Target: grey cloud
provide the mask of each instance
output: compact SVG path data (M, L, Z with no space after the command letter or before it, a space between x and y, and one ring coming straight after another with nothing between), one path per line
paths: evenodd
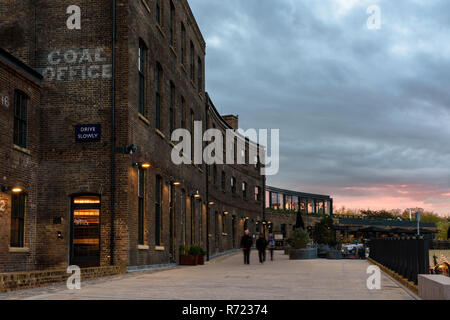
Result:
M343 15L335 15L331 9L337 0L310 1L304 0L230 0L226 1L192 0L190 4L207 43L206 78L207 89L220 112L239 114L242 128L279 128L281 137L281 159L280 174L268 179L268 183L312 192L351 195L348 186L395 185L403 184L429 186L432 193L446 193L450 188L450 90L450 42L449 1L412 1L404 0L360 1ZM382 29L374 31L366 28L366 8L375 1L382 9ZM423 199L417 191L411 197ZM432 199L440 197L427 194L427 198ZM375 195L367 192L368 198Z

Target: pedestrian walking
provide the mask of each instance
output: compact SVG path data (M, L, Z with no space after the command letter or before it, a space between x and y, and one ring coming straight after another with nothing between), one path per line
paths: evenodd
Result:
M269 238L269 247L271 259L272 262L273 260L273 254L275 246L275 241L272 235L270 235Z
M244 258L244 264L250 264L250 256L251 248L253 244L253 240L251 236L249 234L249 230L245 230L244 235L241 239L241 245L240 245L243 250Z
M259 237L256 242L256 247L258 251L260 264L261 263L264 263L266 259L266 250L268 243L266 239L265 238L263 233L260 233Z

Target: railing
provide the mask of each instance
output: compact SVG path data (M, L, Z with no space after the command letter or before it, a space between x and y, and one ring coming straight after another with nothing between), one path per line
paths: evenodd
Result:
M420 237L402 237L400 238L371 239L368 244L370 251L369 257L379 263L407 279L414 282L417 286L418 280L418 274L429 274L429 249L431 240Z

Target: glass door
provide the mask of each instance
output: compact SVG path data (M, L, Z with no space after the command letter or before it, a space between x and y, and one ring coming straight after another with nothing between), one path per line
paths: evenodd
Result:
M79 196L73 198L72 204L71 233L71 244L70 265L77 265L80 267L90 267L99 266L100 262L100 198L96 196Z

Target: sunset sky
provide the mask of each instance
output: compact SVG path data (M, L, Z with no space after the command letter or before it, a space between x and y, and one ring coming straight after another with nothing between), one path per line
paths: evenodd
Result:
M241 128L280 128L280 174L268 178L268 185L308 192L330 194L335 200L335 207L382 209L420 207L444 214L450 213L450 18L450 0L369 0L275 0L191 0L190 4L207 43L206 67L207 91L222 114L239 114ZM368 19L367 8L375 4L381 9L381 30L368 30L366 23Z

